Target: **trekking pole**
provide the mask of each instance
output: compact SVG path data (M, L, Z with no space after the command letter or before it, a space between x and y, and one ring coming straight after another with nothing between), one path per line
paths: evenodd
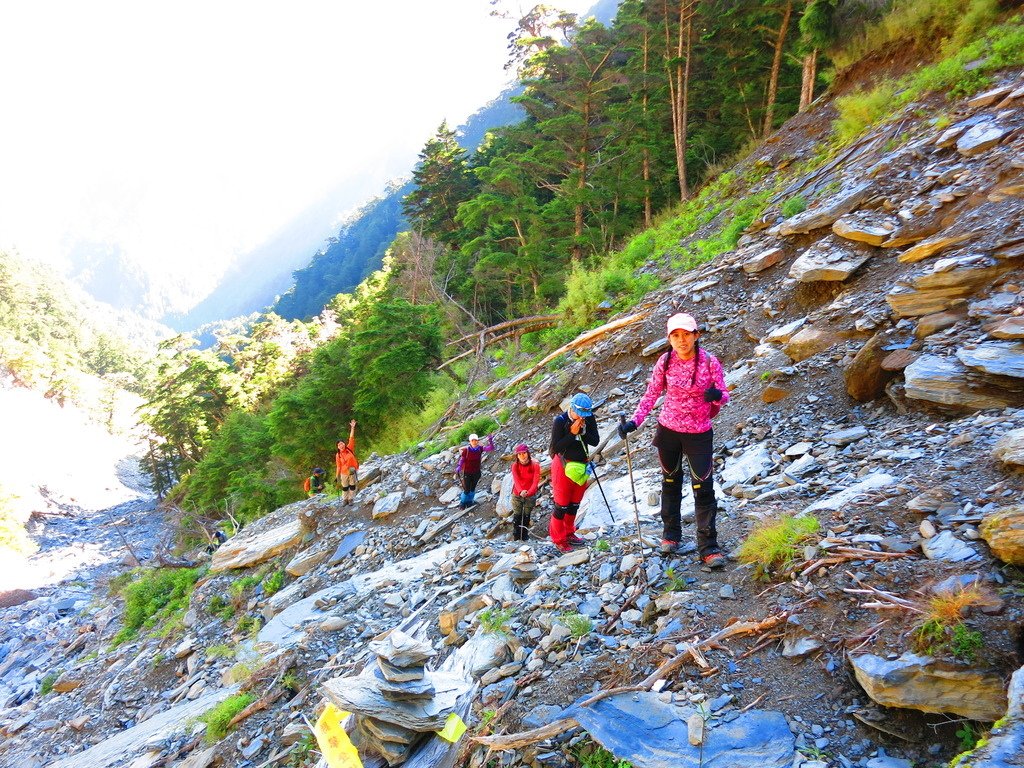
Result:
M612 523L617 525L617 522L612 511L612 509L604 492L598 476L596 467L593 461L587 462L593 471L593 474L595 481L608 510L610 519Z
M623 437L625 445L627 466L631 489L638 539L638 544L640 551L641 557L643 557L643 541L639 516L638 505L631 462L631 456L627 432L623 431ZM625 424L626 419L624 414L620 414L620 424Z

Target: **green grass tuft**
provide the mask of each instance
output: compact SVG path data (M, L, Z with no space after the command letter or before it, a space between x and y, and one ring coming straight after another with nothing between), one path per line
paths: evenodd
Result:
M478 618L481 627L484 633L489 634L506 634L509 628L508 624L514 615L514 608L506 608L492 607L483 610L479 613Z
M762 576L774 571L786 569L798 557L798 548L817 534L820 529L820 522L812 516L797 516L787 515L777 520L764 523L754 529L740 547L738 557L741 562L755 565L758 574Z
M199 721L206 724L206 732L204 738L207 744L212 744L218 742L226 736L230 721L240 712L255 700L255 695L248 693L239 693L222 701L209 710L198 717Z
M561 615L557 620L569 629L571 636L574 640L579 640L587 636L594 628L594 624L593 620L583 614L575 613Z
M286 575L284 569L279 569L270 574L263 582L263 593L267 598L277 593L283 586Z
M803 212L807 209L807 200L802 196L798 195L787 199L781 206L780 211L784 218L789 218Z
M43 697L52 692L54 684L59 678L63 671L64 670L52 670L43 677L40 683L39 697Z

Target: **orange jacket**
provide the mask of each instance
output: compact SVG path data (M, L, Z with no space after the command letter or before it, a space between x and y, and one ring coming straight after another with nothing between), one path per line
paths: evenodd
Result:
M339 449L336 453L336 478L349 473L349 470L357 470L360 465L354 453L355 443L355 439L353 435L347 442L348 451Z

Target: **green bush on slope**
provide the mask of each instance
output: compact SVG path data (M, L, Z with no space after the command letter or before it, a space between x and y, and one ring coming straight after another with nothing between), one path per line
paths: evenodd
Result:
M972 94L992 83L992 73L1005 69L1024 66L1024 17L1018 15L1009 19L951 55L897 81L887 80L870 89L860 91L835 99L839 116L834 125L835 141L842 145L861 135L865 130L927 93L944 92L952 99Z
M149 570L137 569L128 576L129 581L119 588L125 602L122 628L115 636L112 643L116 646L135 637L140 629L152 627L177 615L183 615L188 607L194 585L204 572L203 568L159 568Z

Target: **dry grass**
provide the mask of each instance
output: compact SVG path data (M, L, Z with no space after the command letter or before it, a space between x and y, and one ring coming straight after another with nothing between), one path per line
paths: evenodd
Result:
M924 621L933 620L945 626L951 626L961 622L973 607L979 607L990 603L990 598L984 594L976 583L948 594L932 596L928 601L923 618Z

